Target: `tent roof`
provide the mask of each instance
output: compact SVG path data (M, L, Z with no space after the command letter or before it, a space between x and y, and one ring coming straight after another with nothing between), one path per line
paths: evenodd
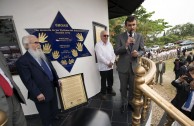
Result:
M109 19L117 18L117 17L130 15L131 14L145 1L143 0L108 0L108 5Z

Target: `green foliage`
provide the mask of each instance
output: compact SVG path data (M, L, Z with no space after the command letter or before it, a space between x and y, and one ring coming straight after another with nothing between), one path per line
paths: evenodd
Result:
M167 22L163 21L165 20L163 19L152 20L150 19L155 12L147 12L145 8L141 6L132 14L137 18L137 31L139 32L143 35L144 39L145 42L149 42L156 41L158 35L162 33L163 32L165 28L169 28L170 27ZM125 31L125 26L124 22L127 17L125 15L124 17L114 18L116 19L112 19L108 22L110 23L109 29L110 31L111 39L110 39L114 46L115 40L115 36L116 36L122 32Z
M152 20L151 18L152 16L155 12L147 12L145 8L141 6L132 14L137 18L137 32L141 33L143 35L145 43L145 45L149 47L155 44L162 46L167 43L172 43L179 40L187 39L194 40L194 24L188 23L181 25L177 25L173 27L171 26L163 19ZM125 19L128 17L125 16L121 17L109 20L110 39L114 46L115 41L115 37L122 32L126 31L125 30L125 23L124 25ZM168 28L167 32L165 32L165 28L166 29Z
M194 34L194 24L188 23L181 25L177 25L167 31L167 35L172 35L173 34L180 37L178 38L182 40L188 38L189 36L193 36Z
M170 35L168 36L163 36L158 38L159 41L164 42L164 44L171 43L175 42L174 41L174 40L178 40L178 36L174 35Z

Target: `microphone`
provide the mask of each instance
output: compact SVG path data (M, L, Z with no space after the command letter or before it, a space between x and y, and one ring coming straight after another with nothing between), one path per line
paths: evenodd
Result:
M129 33L129 37L132 37L132 30L130 30Z
M132 30L130 30L129 33L129 37L132 37ZM129 49L130 47L132 49L133 45L133 43L130 43L129 45ZM132 51L132 50L131 50L131 51Z

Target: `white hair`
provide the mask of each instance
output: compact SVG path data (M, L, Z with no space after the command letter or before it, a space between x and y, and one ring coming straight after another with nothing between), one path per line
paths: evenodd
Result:
M29 38L32 37L37 37L34 35L26 35L28 36L24 36L22 39L22 43L25 49L28 50L28 45L30 41Z
M107 30L103 30L100 32L100 36L102 36L104 32L108 32L107 33L109 32Z
M46 62L47 60L47 59L45 55L42 50L43 49L38 49L38 48L35 50L34 50L30 48L29 49L28 51L32 56L33 57L39 61L40 63L41 59L40 61L41 58L45 60Z

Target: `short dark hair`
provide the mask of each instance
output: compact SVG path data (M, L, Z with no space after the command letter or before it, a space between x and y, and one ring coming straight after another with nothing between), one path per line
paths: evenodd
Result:
M179 58L176 58L175 61L180 61Z
M125 25L127 25L127 22L134 22L132 21L136 20L135 16L131 15L132 16L128 16L125 21Z

